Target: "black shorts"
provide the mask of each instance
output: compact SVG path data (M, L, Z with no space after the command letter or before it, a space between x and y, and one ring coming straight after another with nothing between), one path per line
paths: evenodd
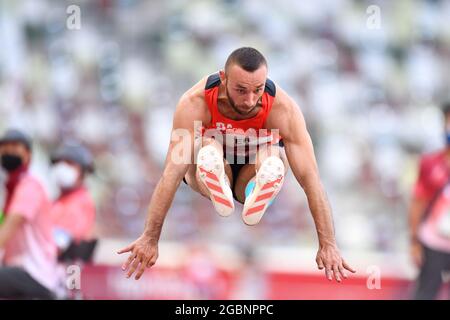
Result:
M248 156L244 157L238 157L234 155L226 154L224 154L224 159L230 160L233 159L233 161L229 161L232 172L232 175L233 181L231 189L233 193L233 198L238 201L234 190L235 188L235 184L240 171L242 167L251 162L249 161L252 158ZM281 146L279 147L284 147L284 143L281 139L276 145ZM187 182L183 176L183 181L186 185L188 183Z
M49 290L37 281L26 271L22 268L18 267L10 267L4 266L0 268L0 299L23 299L27 300L34 299L38 299L51 300L57 297Z

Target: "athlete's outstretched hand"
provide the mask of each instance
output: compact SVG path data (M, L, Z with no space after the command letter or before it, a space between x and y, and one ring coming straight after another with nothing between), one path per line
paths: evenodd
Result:
M332 282L333 275L337 282L341 282L343 278L347 278L348 277L347 273L345 269L353 273L357 272L352 267L347 264L341 256L338 249L336 245L328 244L330 245L321 246L318 251L316 258L316 262L320 270L325 269L325 274L328 280Z
M119 255L130 251L130 254L126 262L122 266L123 271L127 272L127 278L130 278L136 270L135 280L139 280L146 268L152 267L155 263L158 257L158 245L151 242L147 236L142 235L135 241L128 246L122 249L117 252Z

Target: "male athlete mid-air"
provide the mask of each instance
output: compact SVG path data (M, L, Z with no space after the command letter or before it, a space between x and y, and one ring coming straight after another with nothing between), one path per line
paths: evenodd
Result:
M316 261L319 269L325 268L326 277L330 280L334 277L338 282L347 277L345 269L355 272L342 258L336 243L330 205L320 179L312 143L300 108L280 87L267 78L268 69L266 60L260 52L253 48L245 47L236 50L228 57L224 70L204 78L183 94L175 110L171 139L162 176L157 185L151 199L144 232L138 239L117 253L131 252L122 268L130 278L136 270L135 279L139 279L145 270L155 264L158 256L158 243L164 220L179 186L182 181L195 191L210 199L216 211L222 216L229 216L235 209L234 200L243 204L242 218L245 224L254 225L258 223L269 206L281 189L288 167L290 167L295 177L305 192L318 234L319 246ZM181 132L187 133L189 144L182 151L190 156L187 161L179 161L180 139L173 139ZM198 128L197 123L201 123L200 136Z

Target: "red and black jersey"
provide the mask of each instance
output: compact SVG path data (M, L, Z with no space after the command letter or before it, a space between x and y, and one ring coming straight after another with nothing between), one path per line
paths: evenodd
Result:
M269 79L266 80L264 92L261 99L261 109L256 115L248 119L236 120L230 119L221 114L218 109L218 97L220 81L219 72L208 77L205 87L205 99L211 114L211 123L203 128L203 133L210 128L218 131L224 135L224 148L228 148L227 151L234 147L234 154L240 154L245 150L246 155L253 152L248 147L257 146L268 143L273 144L280 142L281 138L277 132L265 128L265 122L271 110L276 94L276 87L273 81Z

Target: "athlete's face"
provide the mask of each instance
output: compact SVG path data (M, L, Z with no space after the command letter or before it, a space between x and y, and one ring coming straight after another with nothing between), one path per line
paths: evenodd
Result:
M231 106L238 113L244 115L249 114L256 107L264 92L264 88L267 76L267 67L263 65L253 72L249 72L241 68L240 66L234 64L228 67L226 72L221 71L220 75L226 89L226 93Z

